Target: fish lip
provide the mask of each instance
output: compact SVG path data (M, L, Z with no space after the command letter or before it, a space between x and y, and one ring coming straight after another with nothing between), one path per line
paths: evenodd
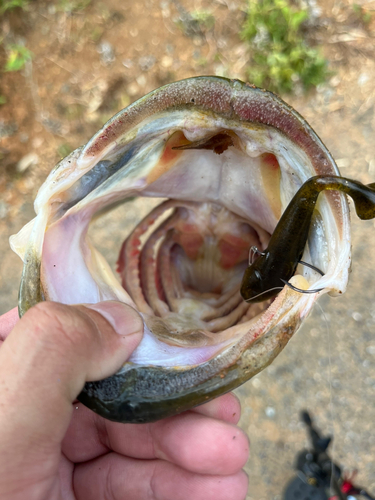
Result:
M237 346L238 351L243 350L241 355L234 353L232 363L221 371L216 367L212 370L207 362L192 368L178 370L170 368L136 366L131 363L126 363L123 369L113 376L101 381L87 383L77 399L103 417L113 421L128 423L143 423L156 421L190 409L236 388L261 371L272 362L286 345L301 323L304 317L300 312L296 296L287 286L274 301L267 312L271 326L266 332L262 331L262 322L268 321L263 317L258 320L259 337L253 339L247 348ZM289 310L286 314L280 303L288 304Z
M202 403L241 384L257 373L273 360L288 341L310 309L317 297L303 296L293 299L292 291L284 290L274 302L276 323L249 346L245 353L235 359L231 365L203 381L196 372L208 368L203 365L195 370L176 370L154 367L136 367L128 363L123 371L103 381L87 384L79 399L100 414L111 420L127 422L139 422L150 421L174 414ZM160 109L173 109L180 106L202 107L212 112L244 123L249 122L275 128L287 137L291 137L309 156L316 173L339 173L333 159L317 135L299 114L274 94L236 80L230 80L217 77L197 77L167 85L152 92L116 115L82 148L72 153L69 158L76 156L78 169L76 179L83 175L90 162L98 160L115 147L120 136ZM40 257L31 247L26 256L20 291L19 311L21 316L30 306L44 299L40 283ZM349 221L346 202L344 196L330 193L328 199L338 227L338 236L350 245ZM326 280L331 290L342 292L342 283L345 279L345 269L335 282ZM141 394L135 389L143 384L163 387L159 392L155 390ZM61 170L54 170L50 176L61 179L70 159L64 159ZM191 380L185 391L179 390L183 377ZM288 304L288 312L280 307L281 303ZM36 199L36 212L40 208ZM324 283L324 276L319 284Z

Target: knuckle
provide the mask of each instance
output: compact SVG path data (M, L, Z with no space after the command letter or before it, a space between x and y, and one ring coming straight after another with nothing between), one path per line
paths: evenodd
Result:
M57 303L48 301L37 304L25 314L31 327L29 331L39 340L43 340L44 343L50 343L56 349L64 348L64 350L74 348L76 349L78 344L85 343L92 334L93 327L87 318L72 307Z
M62 319L62 315L66 316L60 304L49 302L44 302L36 305L27 312L24 317L27 320L30 327L29 330L37 336L43 335L45 333L52 335L55 329L60 329L65 322Z
M159 462L155 462L151 471L150 478L147 490L146 491L146 499L149 500L155 500L158 498L160 498L157 492L158 488L157 486L158 470Z
M111 461L108 461L108 467L106 473L106 477L104 485L104 498L107 500L119 500L118 496L116 494L115 483L117 479L117 475L115 472L114 467Z

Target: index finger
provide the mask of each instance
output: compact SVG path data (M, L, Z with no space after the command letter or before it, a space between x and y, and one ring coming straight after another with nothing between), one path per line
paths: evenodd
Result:
M4 341L19 320L18 309L16 306L15 308L0 316L0 346L2 341Z

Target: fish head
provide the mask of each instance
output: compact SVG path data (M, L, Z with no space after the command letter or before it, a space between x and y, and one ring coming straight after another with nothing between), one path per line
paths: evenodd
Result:
M44 299L70 304L84 304L110 300L120 301L136 309L144 320L144 337L132 356L115 375L102 381L87 383L79 397L82 402L106 418L122 422L143 422L156 420L191 408L239 386L271 363L289 341L313 306L318 294L300 294L278 282L279 293L258 303L246 303L240 296L241 280L247 267L250 247L265 249L283 211L299 187L314 174L338 174L334 160L317 135L299 114L275 95L239 81L213 77L197 77L170 84L153 91L117 114L84 146L77 149L56 166L40 189L35 202L36 217L11 239L11 245L24 261L19 302L20 314ZM347 201L342 194L332 192L321 196L316 208L303 258L325 272L319 277L312 269L299 267L290 282L299 289L318 288L335 295L345 292L350 261L350 231ZM160 199L161 203L134 227L119 250L117 276L90 240L88 232L91 223L105 212L122 203L125 212L134 199L140 197Z

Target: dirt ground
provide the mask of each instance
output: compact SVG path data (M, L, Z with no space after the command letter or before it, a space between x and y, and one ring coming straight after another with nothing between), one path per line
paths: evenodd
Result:
M22 263L9 249L8 238L33 217L33 200L43 179L59 159L89 139L111 115L146 93L163 84L190 76L215 74L246 80L248 49L238 36L244 16L245 2L239 0L189 1L121 0L92 1L82 10L74 9L80 2L54 1L32 1L25 12L13 12L1 19L1 30L9 43L24 41L34 56L22 72L1 73L0 92L7 99L0 112L0 314L16 305ZM306 444L304 428L298 420L298 412L305 407L312 411L321 430L334 435L333 458L348 470L359 469L358 481L375 494L375 408L374 404L375 388L375 234L373 221L361 222L353 213L353 268L348 290L344 297L334 299L324 296L299 332L271 367L238 390L243 406L242 426L250 436L252 453L246 469L251 479L247 500L281 500L283 487L292 475L295 453ZM320 0L311 13L313 24L310 34L328 59L332 74L328 82L306 96L296 95L284 96L286 100L306 118L332 153L343 174L366 183L375 181L375 39L375 21L366 25L356 14L350 1ZM193 21L189 14L204 9L214 17L214 24L203 26ZM358 2L369 10L375 7L375 2ZM103 245L108 237L103 229L98 233ZM0 65L5 63L5 53L0 52Z

